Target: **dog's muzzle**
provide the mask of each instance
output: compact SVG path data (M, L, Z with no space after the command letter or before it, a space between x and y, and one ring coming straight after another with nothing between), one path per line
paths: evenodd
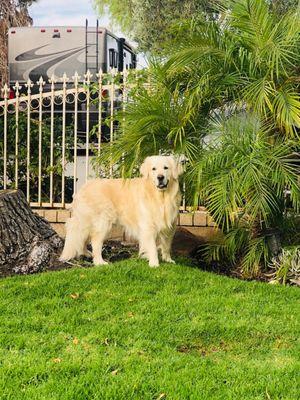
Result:
M162 175L158 175L157 178L158 182L157 186L159 189L163 189L167 188L168 184L168 181L165 181L165 177Z

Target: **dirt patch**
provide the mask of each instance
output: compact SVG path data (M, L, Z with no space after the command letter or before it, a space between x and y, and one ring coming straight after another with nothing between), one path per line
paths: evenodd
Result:
M110 262L114 262L123 260L128 259L137 254L138 250L138 245L131 243L125 243L120 241L114 240L107 240L103 246L102 254L104 259ZM48 270L58 270L75 267L75 266L88 267L93 266L92 260L92 256L88 257L83 256L76 260L71 260L70 262L62 263L58 261L56 265L52 268ZM87 250L91 251L91 247L89 245Z
M196 355L204 357L212 354L220 352L224 352L228 350L227 345L222 341L214 345L204 346L203 344L191 343L182 344L178 346L177 345L176 351L182 353L186 354L193 353Z
M187 229L181 227L176 230L172 245L172 250L173 254L180 256L186 256L191 257L194 252L200 246L205 243L203 239L198 238L198 237L187 230Z

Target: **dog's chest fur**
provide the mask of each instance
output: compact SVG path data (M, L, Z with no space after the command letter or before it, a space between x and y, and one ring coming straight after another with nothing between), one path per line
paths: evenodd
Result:
M163 230L172 228L176 222L177 217L178 213L178 209L180 202L181 197L178 188L177 183L170 189L172 190L159 193L156 199L157 204L155 208L156 208L157 218L155 218L156 225L158 231L163 231Z

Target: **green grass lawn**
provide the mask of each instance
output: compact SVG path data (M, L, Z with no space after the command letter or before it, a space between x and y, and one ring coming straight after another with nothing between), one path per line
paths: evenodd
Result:
M0 399L60 400L123 399L172 399L176 400L195 399L299 399L299 352L300 290L293 287L280 287L257 282L245 282L201 271L184 262L180 265L163 265L157 269L150 269L145 262L133 259L103 267L83 268L8 278L0 280Z

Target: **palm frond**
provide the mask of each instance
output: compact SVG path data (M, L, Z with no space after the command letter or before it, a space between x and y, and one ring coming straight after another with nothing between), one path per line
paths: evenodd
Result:
M293 88L285 87L281 87L277 92L274 99L274 112L279 126L284 129L287 134L292 137L297 136L297 130L300 126L300 97L299 93L295 92Z

